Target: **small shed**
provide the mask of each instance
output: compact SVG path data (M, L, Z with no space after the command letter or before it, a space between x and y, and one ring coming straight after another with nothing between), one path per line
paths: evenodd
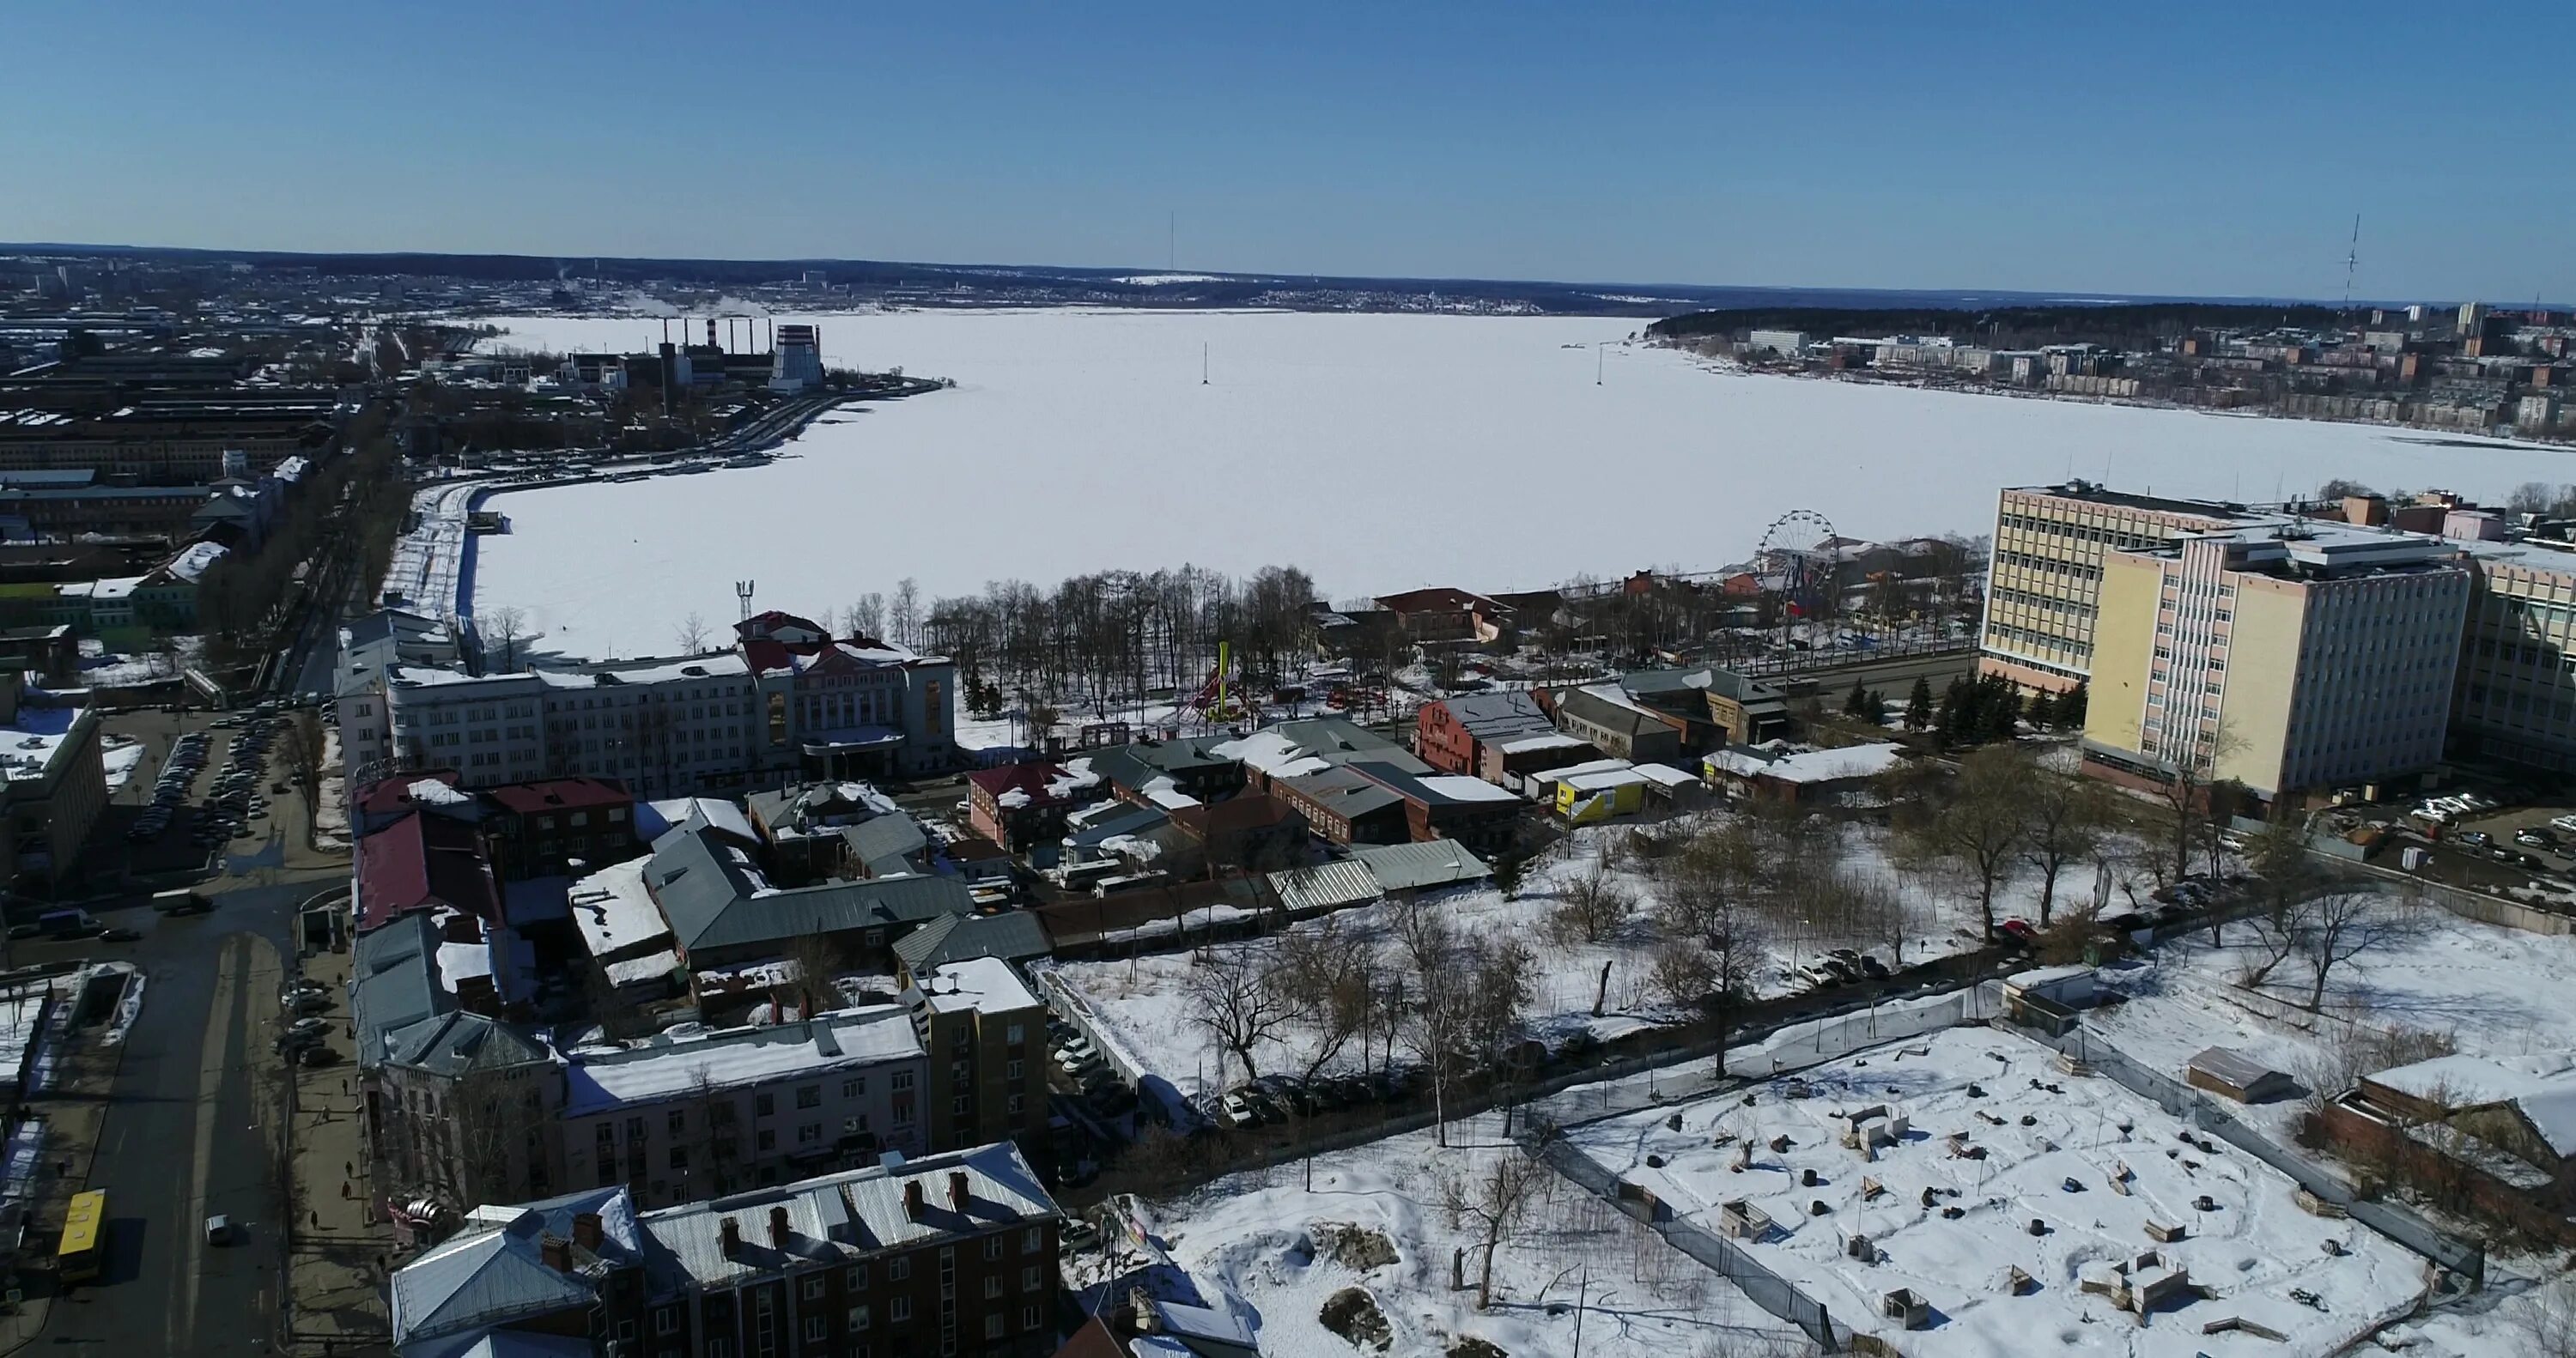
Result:
M1910 1288L1899 1288L1881 1294L1881 1312L1884 1317L1898 1322L1905 1330L1924 1329L1930 1322L1930 1303L1924 1296Z
M2081 965L2064 965L2026 970L2008 977L2004 983L2007 1002L2019 998L2036 998L2072 1009L2090 1008L2096 1001L2096 973L2094 968Z
M2289 1096L2297 1087L2290 1075L2265 1065L2239 1049L2213 1046L2193 1055L2186 1068L2187 1083L2249 1105Z

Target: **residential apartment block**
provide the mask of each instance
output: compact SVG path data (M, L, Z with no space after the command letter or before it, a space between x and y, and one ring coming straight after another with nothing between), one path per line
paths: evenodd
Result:
M1015 1148L1005 1142L915 1160L891 1153L866 1166L737 1195L644 1211L624 1189L597 1189L510 1207L476 1207L453 1235L395 1272L389 1287L393 1351L402 1358L478 1353L573 1353L641 1358L928 1358L942 1353L1037 1358L1055 1351L1059 1210Z
M2079 480L2053 487L2009 488L2000 493L1981 639L1980 673L2005 677L2023 688L2059 692L2083 683L2092 672L2097 640L2096 620L2106 551L2157 547L2178 536L2224 531L2276 519L2233 504L2128 494Z
M2202 535L2151 548L2106 550L2101 565L2084 757L2091 770L2124 782L2153 783L2177 760L2214 760L2213 776L2236 780L2266 799L2288 790L2372 783L2429 769L2442 758L2461 623L2472 580L2459 545L2439 538L2297 522Z
M1006 961L990 955L905 970L904 1001L911 1009L915 1031L927 1058L929 1134L933 1145L953 1146L1015 1139L1033 1152L1044 1149L1048 1127L1046 1009Z
M401 1191L454 1204L541 1196L567 1186L622 1186L639 1204L662 1205L794 1180L800 1176L874 1160L885 1149L916 1153L926 1148L924 1049L901 1006L883 1005L816 1016L799 1023L664 1036L632 1044L559 1048L533 1030L455 1009L380 1035L381 1057L364 1062L368 1120Z

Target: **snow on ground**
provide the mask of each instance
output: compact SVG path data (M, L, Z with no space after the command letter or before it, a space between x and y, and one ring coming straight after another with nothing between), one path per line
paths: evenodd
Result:
M177 677L181 662L196 653L200 639L192 636L171 637L175 649L165 653L116 653L107 651L103 643L93 638L80 642L80 685L91 688L113 688L139 686Z
M1679 351L1613 344L1620 364L1595 386L1592 344L1635 333L1635 319L1026 310L813 316L832 363L953 378L959 387L843 415L809 432L767 467L499 495L512 530L476 543L478 606L519 605L555 650L592 656L666 653L683 617L735 617L732 581L758 579L762 604L814 616L910 576L932 597L1015 577L1047 585L1075 572L1197 564L1239 574L1273 562L1302 564L1331 598L1448 583L1487 591L1550 586L1582 571L1610 578L1653 562L1712 568L1746 557L1779 513L1810 507L1860 538L1991 529L1997 487L2090 476L2157 494L2267 496L2347 476L2381 487L2438 485L2493 500L2521 481L2569 479L2564 451L2441 443L2389 429L1712 372ZM499 318L520 347L643 350L659 336L653 319ZM1628 495L1581 493L1588 473L1633 485L1707 486L1686 514L1638 516ZM428 599L451 573L461 531L401 562L388 582ZM842 521L852 503L907 505L853 538ZM1445 523L1502 526L1499 531L1426 531L1419 506L1437 500Z
M143 741L108 733L102 740L102 759L106 787L112 793L125 787L144 759L146 749Z
M1260 1352L1270 1358L1349 1358L1362 1351L1318 1322L1323 1302L1346 1286L1366 1288L1389 1322L1393 1355L1441 1354L1463 1336L1478 1336L1515 1356L1572 1353L1578 1287L1589 1265L1583 1353L1606 1358L1803 1352L1794 1330L1757 1308L1736 1289L1597 1198L1547 1172L1539 1178L1541 1198L1496 1254L1494 1304L1482 1313L1475 1308L1476 1230L1451 1224L1440 1201L1443 1175L1471 1175L1508 1153L1498 1114L1452 1123L1446 1149L1428 1132L1392 1137L1317 1160L1309 1193L1302 1165L1228 1176L1183 1199L1150 1207L1151 1229L1204 1301L1257 1318ZM1376 1266L1334 1249L1338 1225L1382 1234L1397 1258ZM1104 1272L1095 1255L1068 1264L1068 1281L1079 1289L1096 1284ZM1452 1251L1468 1247L1467 1291L1450 1289Z
M1535 1033L1553 1043L1581 1030L1607 1040L1679 1017L1655 994L1649 979L1657 936L1651 920L1657 883L1631 856L1613 874L1638 900L1637 914L1626 927L1597 943L1552 940L1546 927L1569 885L1589 875L1604 845L1633 827L1621 824L1577 828L1559 849L1533 862L1512 900L1491 886L1447 892L1431 898L1461 936L1520 939L1533 949L1536 972L1530 1015ZM1065 963L1056 968L1143 1068L1192 1098L1243 1080L1239 1066L1195 1020L1186 982L1196 953L1168 953L1135 958ZM1920 911L1903 956L1908 964L1973 948L1977 921L1973 896L1954 883L1899 871L1888 858L1887 831L1865 823L1841 824L1836 862L1893 884ZM1757 990L1768 997L1804 989L1791 968L1827 947L1849 946L1886 955L1885 939L1800 936L1794 928L1779 935ZM1296 1072L1310 1059L1313 1031L1295 1024L1253 1048L1262 1073ZM1380 938L1391 951L1399 906L1382 902L1327 917L1347 938ZM1999 891L1998 916L2037 915L2038 875L2023 870ZM1268 951L1274 940L1252 939L1212 945L1223 952ZM1353 1049L1322 1068L1328 1072L1359 1069L1361 1056ZM1591 1014L1605 962L1611 969L1603 1015ZM2089 865L2071 874L2089 892L2093 875ZM1292 927L1312 931L1327 925L1310 919ZM2060 900L2077 886L2061 879ZM1399 1038L1397 1062L1408 1060Z
M1744 1199L1769 1216L1774 1228L1749 1252L1826 1307L1840 1323L1884 1336L1911 1358L2017 1358L2039 1352L2157 1357L2244 1351L2245 1339L2205 1336L2203 1323L2238 1315L2288 1336L2263 1352L2329 1354L2411 1307L2424 1288L2422 1260L2353 1221L2313 1217L2294 1206L2292 1181L2229 1147L2210 1152L2180 1141L2186 1126L2107 1079L2063 1074L2051 1050L2005 1031L1961 1027L1824 1065L1804 1074L1811 1098L1790 1099L1781 1081L1760 1085L1750 1106L1735 1094L1575 1127L1568 1137L1598 1163L1714 1232L1724 1203ZM2078 1283L2152 1249L2213 1296L2168 1298L2142 1325ZM1876 1105L1907 1116L1912 1128L1871 1163L1841 1145L1832 1114ZM1879 1313L1883 1293L1911 1287L1934 1309L1930 1328L1907 1333ZM2038 1285L2022 1297L2003 1290L2006 1266L2020 1266ZM2182 1241L2160 1245L2146 1233L2149 1222L2184 1228ZM1852 1258L1845 1245L1853 1232L1869 1237L1875 1262ZM1947 1139L1958 1132L1983 1158L1954 1156ZM2315 1307L2292 1298L2293 1288L2315 1294ZM1864 1177L1885 1190L1865 1201Z
M2448 1035L2461 1053L2493 1058L2576 1052L2576 1006L2565 1003L2559 989L2576 970L2576 937L2549 937L2466 920L2432 905L2406 905L2392 896L2387 908L2410 925L2403 937L2331 970L2322 1020L2296 1012L2306 1002L2311 972L2296 958L2279 965L2260 994L2244 1000L2234 981L2257 956L2250 926L2228 929L2229 946L2213 947L2205 930L2162 944L2151 966L2119 969L2105 976L2129 995L2125 1003L2087 1015L2086 1026L2139 1062L2178 1077L2191 1055L2208 1046L2230 1046L2299 1078L2316 1068L2352 1024ZM2245 1109L2247 1120L2282 1138L2301 1110L2294 1100Z

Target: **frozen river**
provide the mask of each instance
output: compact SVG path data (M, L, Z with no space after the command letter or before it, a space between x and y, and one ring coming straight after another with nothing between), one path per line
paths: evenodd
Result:
M508 494L493 500L512 532L479 539L476 609L517 605L551 652L592 657L670 652L682 618L732 619L735 580L757 580L756 604L821 617L910 575L930 597L1017 577L1048 587L1068 573L1195 564L1232 572L1296 563L1337 599L1440 583L1494 591L1651 567L1712 568L1746 558L1771 520L1794 508L1819 510L1851 537L1990 532L1997 487L2085 476L2143 492L2269 500L2340 475L2385 489L2436 486L2497 498L2522 480L2576 481L2576 456L2544 449L2446 444L2412 431L1713 373L1679 353L1627 345L1635 319L1240 313L1020 311L812 316L831 363L956 379L957 389L834 414L768 467ZM502 343L558 350L647 350L661 335L657 321L510 317Z

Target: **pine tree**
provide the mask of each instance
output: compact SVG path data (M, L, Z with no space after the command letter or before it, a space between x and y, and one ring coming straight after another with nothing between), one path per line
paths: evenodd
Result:
M1846 697L1843 710L1848 716L1865 717L1868 712L1868 694L1862 682L1856 678Z
M1882 691L1872 690L1866 694L1862 716L1872 726L1884 726L1887 716L1887 701Z
M1904 716L1904 727L1909 731L1921 732L1931 726L1934 718L1934 700L1927 678L1918 676L1913 685L1908 698Z
M1987 739L2009 740L2017 736L2022 704L2019 690L2008 681L1998 677L1991 682L1982 704L1983 732Z
M2088 689L2080 680L2077 685L2060 696L2055 707L2055 717L2060 727L2081 730L2085 723L2088 701Z
M2056 707L2051 695L2045 690L2035 691L2028 699L2024 709L2024 717L2034 728L2052 729L2056 722Z

